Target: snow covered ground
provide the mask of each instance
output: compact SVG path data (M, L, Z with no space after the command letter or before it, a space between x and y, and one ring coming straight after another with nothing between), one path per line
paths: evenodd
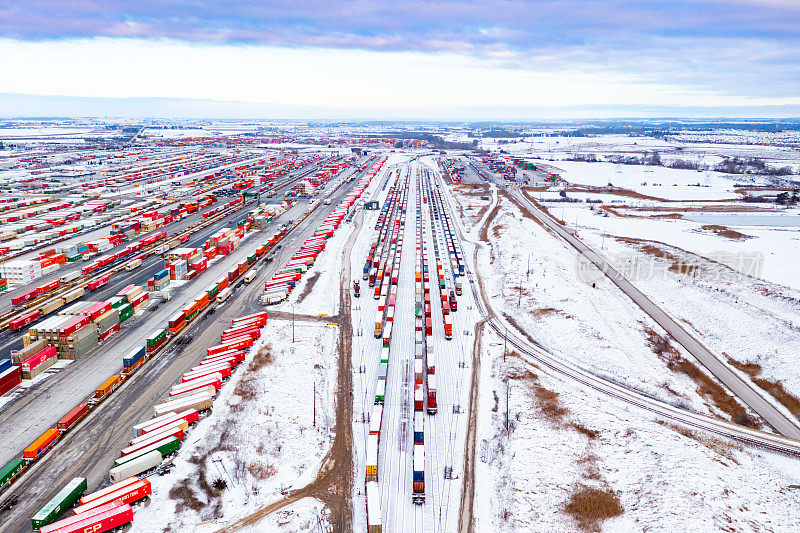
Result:
M153 492L150 504L135 513L133 530L139 532L164 531L168 526L173 531L210 531L282 498L281 491L300 488L314 480L324 455L330 447L335 416L334 405L338 330L335 326L296 322L293 335L291 322L271 320L262 330L262 336L248 352L247 358L224 386L214 404L213 413L199 422L190 432L174 462L175 468L164 477L152 476ZM318 503L293 506L295 515L277 515L264 523L316 524L316 515L325 521ZM224 480L228 487L220 492L212 486L216 479ZM269 531L259 525L252 531Z
M681 170L658 166L622 165L601 162L591 163L568 161L559 161L551 163L563 171L558 174L572 184L576 184L605 187L610 184L614 186L629 189L645 195L674 200L704 200L732 198L741 198L740 194L733 192L735 183L741 183L735 176L709 171L699 172L691 170Z
M664 333L659 326L611 283L603 281L594 287L578 278L578 254L543 229L537 222L522 216L522 212L506 198L500 197L500 207L487 229L484 243L479 248L477 269L485 283L486 291L500 312L538 342L565 359L587 370L667 402L689 408L695 411L729 417L696 392L697 384L685 375L671 371L669 354L654 354L653 340ZM470 232L465 243L465 256L471 259L472 245L483 240L479 227ZM679 347L675 345L676 354L685 359L692 358ZM460 195L459 200L464 202L466 197Z
M708 258L738 257L744 254L761 253L759 278L794 289L800 289L800 271L796 267L800 258L800 227L795 226L777 227L727 224L726 227L742 234L743 238L730 238L718 233L708 224L685 219L653 218L633 218L610 216L603 211L585 204L560 203L544 205L558 218L563 220L571 227L577 227L579 235L605 247L609 246L610 236L642 239L662 242ZM800 216L800 210L795 208L783 213L768 213L782 216ZM742 220L751 214L733 215L732 221ZM625 214L640 214L646 217L649 212L633 213Z
M680 319L700 336L713 351L727 355L740 363L756 363L764 369L761 377L774 381L781 381L793 395L800 397L800 374L796 355L800 349L800 276L795 266L800 260L800 247L795 244L800 238L800 230L759 228L739 229L756 238L743 241L732 241L708 232L679 228L696 224L682 221L645 221L627 222L626 231L620 231L618 222L628 220L612 218L602 219L610 224L603 229L609 234L664 242L649 244L669 254L669 258L659 259L648 253L638 241L615 239L588 225L581 225L579 235L585 242L620 264L633 260L649 267L640 269L640 275L628 274L638 287L673 316ZM762 254L763 279L736 273L732 268L745 268L747 264L737 265L737 258L758 252ZM676 260L696 270L689 275L668 269ZM651 273L650 265L658 265Z
M793 531L800 525L800 513L792 503L800 474L799 461L752 449L655 419L649 414L528 366L513 355L503 361L503 337L485 329L481 353L474 518L476 531L614 531L687 530L687 516L692 518L692 531L743 530ZM644 328L658 328L614 287L602 282L594 289L577 278L574 253L504 200L484 238L492 245L481 244L477 268L482 275L494 308L512 317L530 335L547 348L585 368L678 405L728 418L684 375L670 371L662 358L655 355ZM777 322L774 327L787 330L776 344L797 336L792 302L772 308L774 318L737 315L736 323L717 328L720 337L738 327L729 345L739 344L745 352L759 334L770 335L763 322ZM719 298L706 298L699 294L682 308L693 308L704 317L701 333L735 306L715 308ZM465 257L471 258L474 243L481 241L480 223L466 235ZM665 282L661 296L669 294L677 307L685 294ZM469 203L473 198L457 194L460 203ZM750 338L736 339L743 329ZM785 352L797 353L792 343Z
M483 336L477 445L475 509L476 531L512 532L521 531L724 531L796 531L800 525L800 512L795 504L800 471L798 460L760 451L654 419L651 415L524 365L517 358L509 357L504 365L502 338L489 332ZM505 432L508 417L510 432Z

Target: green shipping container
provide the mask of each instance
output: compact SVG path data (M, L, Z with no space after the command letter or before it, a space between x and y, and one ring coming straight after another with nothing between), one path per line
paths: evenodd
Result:
M123 464L153 451L159 451L163 457L175 452L180 448L180 440L176 437L173 436L156 443L141 450L115 460L115 467Z
M40 529L41 527L55 522L57 518L74 504L82 495L87 489L87 479L82 477L77 477L71 481L38 512L34 515L31 522L33 529Z
M132 304L126 304L119 308L119 319L120 323L122 323L133 316L134 313Z
M207 293L210 299L214 298L218 291L218 287L216 284L209 286L206 290Z
M251 264L255 262L257 258L257 255L258 254L254 253L246 259L249 261L247 262Z
M445 287L445 281L444 279L440 279L439 282L440 289L444 289Z
M0 292L7 290L8 286L7 283L3 283L5 284L0 285Z
M79 260L83 257L82 256L79 252L78 254L71 256L69 256L66 258L68 262L74 262Z
M196 309L187 317L186 318L187 322L192 320L197 316L199 311Z
M166 337L167 329L162 329L154 332L151 336L147 338L147 346L151 347L157 345L162 339Z
M21 472L25 465L25 461L21 458L16 458L4 466L0 471L0 487L4 486L12 479Z

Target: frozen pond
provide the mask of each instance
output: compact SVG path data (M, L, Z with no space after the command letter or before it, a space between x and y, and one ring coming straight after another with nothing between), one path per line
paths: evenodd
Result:
M770 226L785 227L800 226L800 216L794 215L710 215L688 215L683 218L705 224L711 224L731 226Z

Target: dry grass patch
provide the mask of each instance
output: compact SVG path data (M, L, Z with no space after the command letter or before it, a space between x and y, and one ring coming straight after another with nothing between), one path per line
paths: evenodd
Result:
M575 422L570 424L572 428L585 436L590 440L593 440L600 436L600 431L588 428L582 424Z
M499 199L494 208L490 212L479 232L479 240L484 242L488 242L488 228L492 220L495 218L501 207L501 203Z
M594 532L599 531L603 521L623 514L624 510L617 494L609 489L602 489L585 486L580 486L571 496L569 501L563 509L574 518L582 530Z
M769 380L760 376L762 372L762 366L756 363L743 363L728 357L727 360L732 366L749 375L754 384L766 391L791 412L795 417L800 417L800 398L793 395L786 390L782 382L778 381Z
M205 503L199 500L188 479L183 479L172 487L169 493L170 498L178 501L176 505L176 514L188 508L194 511L199 511L205 507Z
M641 252L663 260L669 263L668 270L674 273L688 275L692 274L699 269L699 265L687 263L681 259L660 247L658 241L649 241L637 238L614 236L616 241L631 245Z
M645 332L648 338L648 343L655 354L666 363L667 368L674 372L684 374L697 384L697 393L709 401L719 409L728 414L733 422L750 428L758 428L762 425L757 419L750 415L742 405L718 383L705 373L695 364L681 356L668 338L662 336L650 328L645 327Z
M753 236L747 235L731 229L725 226L719 225L703 225L700 230L711 232L728 239L741 241L753 238Z
M302 302L312 291L321 274L320 272L316 272L315 274L311 275L308 279L307 283L302 292L299 296L297 302L298 304Z
M538 382L533 385L534 395L538 406L541 413L552 423L560 426L563 422L565 417L569 414L569 410L562 403L559 398L559 394L541 385Z
M565 315L563 311L552 307L546 307L542 308L539 308L528 311L536 317L540 318L551 315L562 315L571 318L569 315Z
M506 228L505 224L499 223L501 224L496 224L492 229L493 236L496 238L499 238L502 231Z
M662 420L655 420L659 424L669 428L681 435L696 441L700 443L712 451L736 464L740 464L733 454L734 451L741 451L745 448L737 442L724 440L708 435L699 433L682 426Z
M259 461L249 463L247 468L249 473L255 478L259 480L267 479L273 476L277 473L277 469L273 465Z
M247 370L248 372L254 372L260 370L265 366L272 364L274 360L271 343L259 349Z

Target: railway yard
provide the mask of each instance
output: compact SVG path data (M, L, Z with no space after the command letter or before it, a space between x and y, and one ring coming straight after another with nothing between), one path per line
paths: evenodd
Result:
M5 137L0 161L0 532L155 531L294 531L439 532L681 529L681 516L695 515L701 528L792 530L800 526L791 491L800 484L800 382L791 365L799 314L796 281L772 266L735 286L710 271L723 268L702 250L796 236L796 227L775 233L703 229L682 216L705 208L739 210L747 193L722 181L696 198L663 198L622 187L580 183L589 170L544 155L541 147L510 154L487 141L479 151L432 149L426 136L391 137L390 130L285 126L280 136L271 129L163 136L144 126L126 129L126 137L47 134ZM637 279L611 252L663 262L663 281ZM774 334L783 345L740 350ZM689 178L675 170L677 188ZM678 259L693 256L690 269Z

